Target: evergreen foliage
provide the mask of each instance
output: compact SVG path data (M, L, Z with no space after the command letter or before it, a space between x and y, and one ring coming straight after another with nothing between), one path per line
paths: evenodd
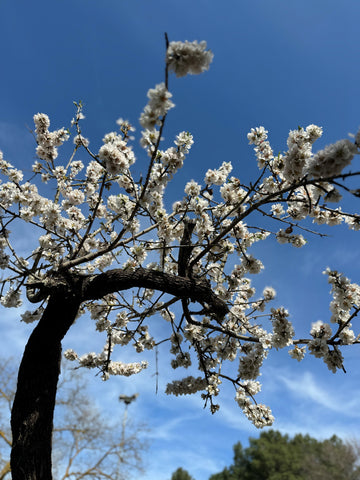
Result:
M234 454L233 464L225 468L222 472L212 475L209 480L324 480L328 479L335 480L360 480L360 468L358 464L357 442L352 444L344 442L334 434L330 439L319 441L307 435L298 434L291 438L287 435L283 435L279 432L274 430L264 432L257 438L250 438L248 447L244 449L239 441L233 446Z
M180 467L172 474L171 480L194 480L192 476L184 469Z

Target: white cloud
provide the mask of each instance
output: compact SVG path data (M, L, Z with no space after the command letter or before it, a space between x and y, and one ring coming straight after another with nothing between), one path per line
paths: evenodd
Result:
M360 413L357 407L359 395L353 389L350 396L345 388L345 390L329 388L324 388L311 372L305 371L304 373L295 377L290 375L279 375L277 379L278 381L282 382L293 396L313 403L325 409L344 415L357 418L360 418Z

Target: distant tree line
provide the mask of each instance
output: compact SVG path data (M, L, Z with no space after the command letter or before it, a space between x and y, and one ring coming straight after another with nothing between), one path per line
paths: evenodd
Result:
M320 441L308 435L298 434L291 438L287 435L283 435L278 431L271 430L264 432L257 438L250 438L248 447L244 449L240 441L233 446L234 454L233 463L222 471L210 476L209 480L360 480L360 467L359 463L360 451L360 446L357 441L345 442L335 435L328 439ZM195 480L186 470L178 468L172 475L171 480Z

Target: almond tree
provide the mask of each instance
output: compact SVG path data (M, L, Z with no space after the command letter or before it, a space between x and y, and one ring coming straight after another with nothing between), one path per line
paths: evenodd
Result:
M132 125L123 119L118 120L119 131L105 134L100 151L93 151L82 129L83 106L77 102L72 127L75 131L73 153L66 161L57 160L59 147L68 140L70 131L63 128L51 132L49 116L39 113L34 116L37 159L30 179L1 156L1 171L6 178L0 186L1 225L1 266L6 272L1 283L1 304L6 307L20 307L22 290L36 309L22 315L23 322L39 321L28 341L19 370L17 391L12 410L13 447L11 461L13 479L50 479L52 423L61 354L61 342L77 316L88 311L106 337L104 351L80 356L71 349L64 353L66 357L85 367L99 369L104 380L113 375L132 375L146 368L146 361L127 364L113 361L112 352L119 345L133 344L138 353L168 339L171 344L172 368L188 367L194 359L200 372L197 378L190 376L168 384L166 393L178 395L199 392L213 414L219 407L216 400L222 380L230 381L235 386L235 400L248 418L258 427L272 424L274 419L269 407L256 402L255 397L260 388L257 378L269 350L289 347L292 358L302 360L307 347L310 354L323 359L332 371L343 368L342 346L359 343L351 325L360 308L360 288L337 271L326 270L333 296L331 307L333 327L323 321L312 325L309 338L297 339L286 308L267 308L276 295L274 289L268 286L257 298L247 274L258 274L264 265L249 252L253 243L274 235L280 243L289 243L299 248L306 242L302 234L309 231L309 218L316 224L337 225L344 222L352 229L360 229L360 215L341 210L341 194L358 195L349 185L349 179L360 174L347 168L359 150L360 132L313 154L313 143L323 134L320 127L312 125L289 132L287 152L275 156L264 127L252 128L247 138L254 147L259 170L259 176L247 185L241 182L229 161L205 172L203 185L191 180L186 184L184 197L167 209L164 196L178 169L185 163L194 139L189 132L179 132L172 146L165 146L162 137L169 110L174 107L167 79L172 71L177 77L200 73L208 69L213 57L205 42L167 42L165 80L148 91L148 103L139 117L142 129L140 142L148 157L146 172L137 179L133 173L135 158L132 146ZM39 232L38 243L26 253L16 251L10 230L19 222ZM161 315L166 326L162 338L153 338L148 330L154 315ZM223 373L222 363L238 359L232 375ZM76 159L79 150L89 154L86 164Z

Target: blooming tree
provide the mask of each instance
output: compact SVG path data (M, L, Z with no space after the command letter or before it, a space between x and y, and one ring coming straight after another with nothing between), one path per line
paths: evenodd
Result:
M148 102L140 116L142 129L140 142L148 157L146 175L135 178L132 166L136 160L132 145L133 125L119 118L117 131L105 134L100 150L94 152L82 129L82 104L77 102L72 127L75 131L73 153L65 163L58 160L59 147L69 139L70 131L65 129L51 130L49 117L41 113L34 115L37 159L30 179L1 156L1 172L6 179L0 185L1 226L0 265L6 272L1 282L1 302L4 307L20 307L23 289L29 302L36 304L36 309L21 315L24 322L38 321L26 347L19 371L18 386L12 412L12 475L14 480L26 478L51 478L51 431L61 352L61 342L77 316L87 311L106 338L103 352L80 355L69 349L64 355L79 365L100 370L104 381L112 375L132 375L148 367L145 361L128 364L114 361L111 353L117 346L132 344L137 352L152 349L165 340L171 342L172 368L189 367L195 359L199 372L199 377L188 376L168 384L166 393L177 395L199 392L213 414L219 409L216 401L222 381L230 381L235 387L235 400L248 418L258 427L271 425L274 419L269 407L258 403L255 398L260 389L258 378L262 364L270 349L289 348L290 356L300 361L307 352L322 359L333 372L343 368L342 346L359 343L351 323L360 310L360 287L336 271L326 270L333 294L330 324L319 322L312 325L309 339L296 339L287 309L267 306L276 296L274 288L266 287L258 297L248 277L261 271L264 265L250 253L252 244L273 235L282 244L289 243L298 249L306 243L302 233L309 228L303 220L310 218L316 224L337 225L344 222L353 230L360 229L360 216L340 209L341 193L358 195L348 187L348 179L360 174L346 169L359 150L360 133L313 153L313 144L323 134L320 127L312 125L289 132L287 152L275 156L264 127L252 128L247 138L254 148L260 175L247 186L237 178L229 161L205 172L203 185L191 180L186 184L184 197L166 209L164 198L167 187L186 160L194 141L190 132L179 132L172 146L163 147L162 132L170 109L174 107L168 85L169 73L174 72L177 77L201 73L209 68L213 55L204 42L167 42L165 80L148 91ZM18 221L39 232L38 244L25 254L16 251L10 230ZM151 336L151 318L156 314L164 318L163 338ZM272 231L261 225L249 227L248 218L259 220L259 214L275 225ZM224 374L223 362L236 361L233 375ZM89 155L86 164L76 158L79 150ZM270 330L265 328L264 317L269 319Z

